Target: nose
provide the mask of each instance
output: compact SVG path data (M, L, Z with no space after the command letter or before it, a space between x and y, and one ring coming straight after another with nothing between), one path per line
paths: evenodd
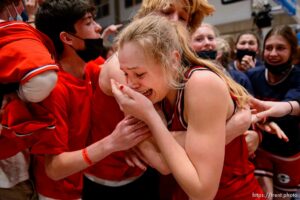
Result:
M273 48L270 52L271 57L272 56L276 56L277 54L277 52L275 48Z
M98 33L100 33L102 29L102 26L96 22L94 22L95 24L95 31Z
M139 85L138 80L133 78L127 78L127 83L130 88L134 89L138 89Z

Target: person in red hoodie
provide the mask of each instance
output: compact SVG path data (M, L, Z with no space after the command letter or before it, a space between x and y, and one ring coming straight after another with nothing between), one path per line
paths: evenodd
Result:
M0 122L3 126L3 131L1 132L0 143L7 147L11 146L15 144L16 148L7 148L5 152L1 151L0 158L6 158L13 155L28 146L24 141L18 139L16 135L6 131L8 129L12 129L21 135L26 133L19 131L19 127L24 125L24 118L34 115L28 109L31 106L39 106L36 104L31 104L40 102L48 96L55 86L57 79L57 72L59 68L54 59L55 55L54 47L50 39L42 33L23 22L15 20L21 20L22 4L20 0L9 1L5 0L0 2L0 61L1 65L0 74L0 102L4 118L10 117L9 121L5 120ZM2 104L4 95L6 95L4 102L6 102L7 95L12 93L17 93L18 97L13 102ZM31 126L29 132L36 129L50 125L46 123L38 126ZM28 114L21 113L23 112L17 108L24 105L28 107L23 110ZM11 113L17 113L17 117L12 117Z
M57 79L57 72L59 68L54 59L55 53L53 44L49 38L37 30L22 22L21 14L24 8L21 0L0 0L0 61L1 65L0 70L0 104L2 117L0 116L0 144L1 148L0 153L0 193L1 199L34 199L35 195L34 188L30 179L29 171L30 156L27 148L31 145L31 141L19 136L24 136L24 132L20 132L20 128L29 124L24 122L29 121L33 114L29 109L32 106L36 106L49 95L56 83ZM41 122L38 124L32 123L28 130L30 132L42 128L47 128L49 124ZM14 100L8 103L11 93L15 93ZM1 130L2 124L4 129ZM5 119L2 122L1 118Z

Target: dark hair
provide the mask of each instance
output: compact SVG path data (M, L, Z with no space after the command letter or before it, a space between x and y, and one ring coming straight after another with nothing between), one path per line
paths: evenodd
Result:
M50 37L54 44L59 57L63 51L63 45L60 39L60 33L64 31L71 33L76 33L75 26L74 28L75 23L86 15L86 13L90 13L94 14L95 7L88 2L90 1L84 0L46 0L37 11L35 22L36 28Z
M16 6L20 4L19 3L22 1L18 0L1 0L0 3L0 12L3 12L4 10L8 5L15 4Z
M295 31L293 31L293 29L287 25L280 25L273 28L269 31L265 37L263 47L263 54L265 49L265 44L268 38L269 38L272 36L277 35L281 36L286 39L286 41L290 44L291 48L291 52L290 59L293 61L297 55L298 47L298 42L297 37Z

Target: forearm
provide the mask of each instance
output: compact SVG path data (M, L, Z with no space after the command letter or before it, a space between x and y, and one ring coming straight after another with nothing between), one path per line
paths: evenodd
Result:
M170 170L166 162L158 148L154 143L154 141L147 139L139 144L138 147L139 150L142 154L144 158L151 167L154 168L164 175L170 174Z
M50 156L46 156L46 171L48 176L54 180L59 180L69 176L73 174L83 170L91 165L84 159L83 154L83 149L78 150L70 152L65 152L58 155ZM114 151L114 147L110 141L110 137L107 137L91 145L86 148L86 154L88 158L93 164L101 160L107 156Z
M147 123L155 139L157 144L169 167L173 175L179 184L183 189L189 196L190 198L194 199L193 197L197 197L196 199L207 199L207 194L210 194L210 192L205 192L209 190L205 183L199 178L200 176L188 156L184 148L178 144L171 134L163 124L160 118L152 115L151 120Z

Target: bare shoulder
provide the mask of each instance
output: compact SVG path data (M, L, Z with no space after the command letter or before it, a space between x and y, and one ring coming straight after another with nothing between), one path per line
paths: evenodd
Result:
M189 90L195 90L193 89L209 91L213 90L228 91L226 83L222 78L215 73L209 70L201 70L193 72L193 73L189 79L186 84L186 89Z

